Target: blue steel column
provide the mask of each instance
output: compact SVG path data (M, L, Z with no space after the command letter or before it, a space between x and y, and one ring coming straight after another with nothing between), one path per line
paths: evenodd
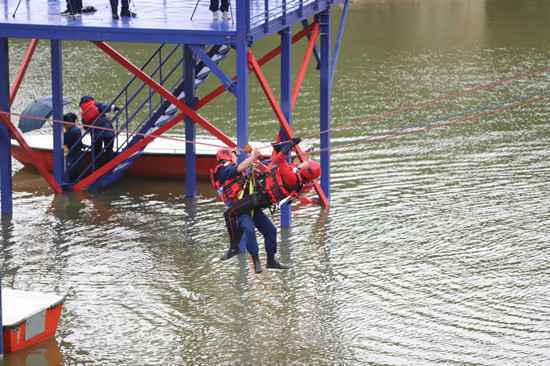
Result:
M1 199L1 212L2 216L12 216L12 197L11 154L11 136L4 124L0 123L0 169ZM7 38L0 38L0 111L10 112L9 91L9 51ZM4 343L0 342L0 345Z
M51 40L51 68L52 90L53 117L54 121L61 121L63 118L63 76L62 53L62 46L60 40ZM64 175L64 167L63 132L63 124L53 122L53 162L54 176L57 182L63 187Z
M328 200L330 200L330 145L331 107L331 62L330 58L331 52L331 44L330 9L320 13L320 51L321 55L320 80L320 128L321 132L320 141L320 162L322 171L321 182L321 186Z
M290 28L285 28L280 32L281 36L281 74L280 78L281 88L280 97L282 110L290 126L292 123L292 109L291 104L292 82L292 40ZM289 202L281 207L281 227L290 227L291 223L291 207ZM281 134L281 140L289 139L281 128L280 136Z
M190 118L186 117L185 120L185 135L186 145L185 149L186 179L186 197L194 197L196 193L197 182L196 165L196 127L194 122ZM195 57L190 47L186 45L184 48L184 72L184 80L185 102L189 107L194 108L195 102L194 90L195 72Z
M11 141L9 132L2 122L0 124L0 159L1 199L1 212L2 216L10 216L12 213L12 198L11 163ZM9 51L7 38L0 38L0 110L10 112L9 99ZM0 359L3 359L3 331L1 281L3 274L0 270Z
M236 49L237 53L236 58L236 72L237 78L236 89L237 109L236 113L237 125L237 146L242 149L248 142L249 137L248 122L248 108L249 104L248 83L248 59L247 55L248 47L248 41L247 36L249 27L250 15L250 4L249 0L237 0L237 7L236 11L237 19ZM244 158L244 154L239 154L240 161Z

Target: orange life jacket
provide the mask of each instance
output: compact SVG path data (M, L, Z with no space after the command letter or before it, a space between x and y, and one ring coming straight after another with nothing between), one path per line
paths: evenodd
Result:
M217 192L219 197L222 201L226 203L238 199L238 195L243 189L246 183L247 179L243 174L239 174L233 177L222 182L219 179L218 173L221 168L225 166L224 164L218 164L215 168L210 170L211 183L213 187Z
M258 179L258 181L262 182L263 190L270 198L272 204L279 202L289 196L297 197L302 187L301 177L297 187L289 187L283 180L277 166L273 166L272 169L263 176L263 179Z
M100 112L94 100L89 100L89 101L82 103L80 106L82 113L82 121L88 124L92 124L95 120L100 114Z

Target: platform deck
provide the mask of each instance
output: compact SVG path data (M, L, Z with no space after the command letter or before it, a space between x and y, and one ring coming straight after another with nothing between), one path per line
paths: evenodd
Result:
M137 42L202 43L210 44L229 43L235 35L236 27L235 0L231 2L232 20L213 20L212 14L209 10L209 0L200 0L193 18L191 16L196 5L196 0L165 1L155 0L140 0L131 2L130 9L138 14L135 18L122 17L118 20L112 20L109 0L83 0L84 7L92 6L98 11L77 16L63 16L59 14L67 8L64 0L37 1L23 0L15 13L19 0L0 0L0 37L7 37L73 40L95 40ZM266 14L266 0L252 0L250 4L250 30L251 38L256 38L276 32L283 26L293 23L310 16L322 6L328 6L328 0L271 0L267 2L269 10Z

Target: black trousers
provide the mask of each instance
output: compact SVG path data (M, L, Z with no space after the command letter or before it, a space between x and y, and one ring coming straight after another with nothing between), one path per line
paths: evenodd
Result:
M74 13L81 12L83 6L82 4L82 0L67 0L66 2L68 10Z
M128 13L129 11L129 0L121 0L121 14ZM118 5L119 1L117 0L110 0L111 8L113 14L118 14Z
M92 139L93 153L94 166L94 170L96 170L103 165L112 159L114 154L113 151L114 138L111 133L105 132L107 131L92 131L91 135Z
M219 5L220 0L210 0L210 4L209 8L212 12L220 10L223 12L227 12L229 8L229 0L221 0L221 8Z
M230 240L230 244L229 248L232 250L239 250L239 244L242 233L242 231L239 227L237 220L240 215L246 213L250 214L253 209L261 209L269 207L271 203L268 195L264 193L254 193L254 194L245 196L241 199L234 201L231 207L227 208L224 213L224 217L228 231Z

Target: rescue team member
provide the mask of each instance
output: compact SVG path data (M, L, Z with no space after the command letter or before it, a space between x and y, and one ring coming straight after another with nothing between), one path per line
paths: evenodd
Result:
M64 133L63 137L66 156L66 178L73 183L80 175L83 169L84 159L82 159L83 147L81 140L82 133L80 128L76 125L77 121L77 115L73 113L68 113L63 116L63 121L68 122L67 124L64 124Z
M297 145L301 140L298 138L293 138L281 148L279 150L280 143L274 146L275 151L272 157L272 163L271 168L257 175L255 193L249 195L234 201L224 214L228 216L226 221L233 225L235 218L243 213L252 210L257 211L271 206L287 198L297 197L304 187L304 185L311 183L320 176L321 172L320 165L312 159L299 164L289 164L287 160L287 156L293 146ZM231 227L230 231L236 230Z
M278 262L275 258L277 247L277 237L276 228L267 216L259 209L252 212L248 211L244 211L234 216L236 224L227 226L234 228L230 235L230 247L224 254L221 259L226 260L239 253L240 235L235 231L242 231L242 239L245 243L247 249L253 259L254 267L256 273L261 273L262 269L259 257L259 250L254 228L256 227L264 237L265 244L265 248L267 255L267 268L278 269L287 269L287 267ZM236 157L232 151L228 149L221 149L217 152L216 157L218 164L214 170L212 175L214 187L218 190L225 204L230 207L237 198L242 190L247 179L244 173L260 156L259 150L254 149L249 157L237 164Z
M94 170L112 159L113 155L113 150L114 138L115 136L111 122L105 115L104 111L117 110L119 109L114 106L108 106L102 103L97 103L91 96L83 96L80 101L80 105L82 121L86 130L90 129L90 126L96 126L101 128L91 128L92 152L92 159L94 163Z

